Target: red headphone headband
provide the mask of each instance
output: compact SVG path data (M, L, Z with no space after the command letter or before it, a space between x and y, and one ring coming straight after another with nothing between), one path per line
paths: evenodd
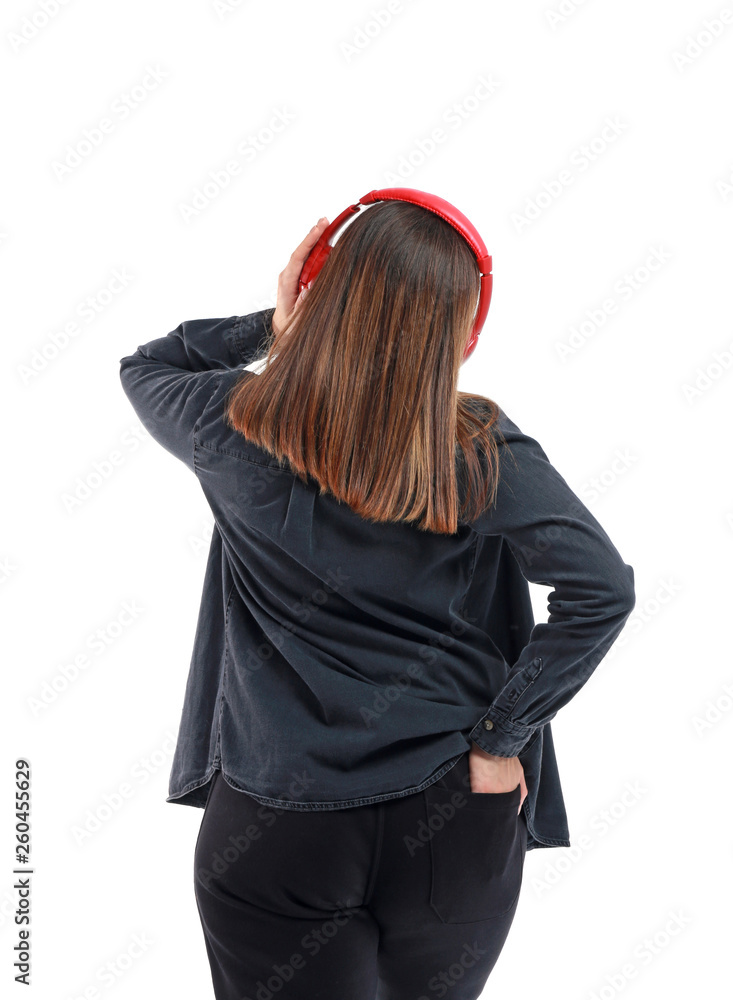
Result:
M475 254L481 275L479 304L472 332L463 355L464 362L474 350L488 312L492 293L492 260L480 235L467 217L454 206L440 197L416 189L395 187L371 191L345 210L326 228L306 259L299 280L299 292L310 285L320 271L332 248L330 241L354 214L366 205L382 201L393 200L409 202L430 210L450 223L466 240Z

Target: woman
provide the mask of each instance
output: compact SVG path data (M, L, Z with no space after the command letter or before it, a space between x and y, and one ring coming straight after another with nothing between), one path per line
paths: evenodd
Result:
M295 250L279 278L277 308L224 319L188 321L120 361L123 387L150 435L195 472L216 520L167 801L204 808L194 859L195 892L216 998L264 1000L412 1000L437 996L466 1000L480 996L517 912L526 850L570 845L549 720L577 693L618 636L635 603L633 570L533 439L489 398L456 390L477 303L480 273L471 247L448 221L418 205L392 201L377 204L355 218L338 240L307 296L297 294L300 269L328 221L323 218ZM553 586L548 623L533 623L527 581Z

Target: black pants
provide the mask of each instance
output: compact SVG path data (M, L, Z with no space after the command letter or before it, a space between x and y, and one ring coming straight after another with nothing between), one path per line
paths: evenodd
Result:
M526 853L527 831L523 812L518 814L521 789L503 793L471 793L467 751L447 774L422 792L379 803L336 810L294 811L265 806L233 787L216 771L195 847L195 893L217 1000L465 1000L479 997L504 945L516 911Z

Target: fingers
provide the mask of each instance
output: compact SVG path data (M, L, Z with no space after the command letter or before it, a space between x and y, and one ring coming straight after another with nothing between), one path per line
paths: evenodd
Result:
M299 279L304 263L315 244L329 223L327 217L322 217L291 254L289 262L278 277L278 287L276 308L272 320L273 331L277 332L287 321L297 304L302 301L303 296L298 293Z
M280 274L278 283L280 293L284 299L288 299L288 303L284 303L288 309L292 307L297 293L297 285L303 266L310 252L328 224L328 219L323 216L291 254L289 262Z
M291 263L297 266L303 264L311 250L328 224L328 221L324 216L311 230L291 255Z

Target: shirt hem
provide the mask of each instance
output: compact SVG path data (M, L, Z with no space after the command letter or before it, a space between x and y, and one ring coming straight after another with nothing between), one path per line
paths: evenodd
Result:
M216 771L221 771L223 778L232 788L249 796L262 804L293 811L328 811L380 803L408 796L424 790L433 784L454 766L463 754L459 754L450 759L426 781L407 789L352 799L298 802L265 796L242 787L222 768L220 761L210 767L203 778L190 782L179 791L168 795L165 801L172 804L188 805L205 809L207 795L193 797L193 793L210 782ZM572 847L569 838L556 838L538 835L534 830L534 821L525 798L525 815L528 831L527 852L537 848Z

